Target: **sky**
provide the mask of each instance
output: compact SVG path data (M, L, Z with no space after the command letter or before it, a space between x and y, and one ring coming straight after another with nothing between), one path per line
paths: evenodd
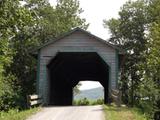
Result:
M123 4L129 0L79 0L80 2L80 6L84 11L81 15L81 17L86 19L87 23L89 23L90 24L88 30L89 31L93 34L105 40L109 39L110 36L109 31L109 30L104 28L103 25L103 21L104 19L108 20L112 18L118 18L118 12ZM95 88L100 86L101 85L97 82L98 83L92 82L82 82L81 90ZM56 4L56 0L49 0L52 5L54 5Z
M86 19L88 24L90 24L88 30L89 31L93 34L106 40L107 39L108 39L110 35L109 36L109 31L103 27L103 21L104 19L108 20L114 17L115 18L119 17L118 16L118 11L119 11L121 6L128 0L79 0L80 2L80 6L84 11L81 15L81 17ZM49 0L52 5L56 4L56 0Z
M99 87L103 87L102 86L99 82L89 81L84 81L79 83L83 84L78 88L81 90L85 90Z

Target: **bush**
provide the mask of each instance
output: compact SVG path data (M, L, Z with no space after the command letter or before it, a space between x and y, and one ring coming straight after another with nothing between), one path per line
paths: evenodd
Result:
M86 98L84 98L78 101L78 105L89 105L89 100Z
M104 99L97 99L96 103L100 105L104 104Z
M90 100L86 99L88 98L84 98L79 100L74 100L73 103L73 105L100 105L104 104L104 99Z
M17 105L18 107L18 102L16 102L20 100L20 99L18 95L18 94L17 90L16 92L14 91L12 86L10 82L8 82L14 79L14 77L9 75L8 76L4 78L4 77L1 78L0 83L0 111L8 111L9 109L18 108Z

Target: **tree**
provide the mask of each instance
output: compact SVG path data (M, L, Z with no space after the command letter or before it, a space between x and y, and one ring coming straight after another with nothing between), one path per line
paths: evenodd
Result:
M114 19L114 18L108 21L104 20L104 25L105 27L109 27L109 29L111 33L111 39L108 41L110 42L117 45L121 47L127 51L126 55L126 59L124 67L124 73L121 80L121 88L123 92L123 96L125 103L129 102L129 104L132 103L132 105L135 104L137 99L138 99L137 92L136 92L139 88L138 89L138 85L141 81L141 77L139 65L141 62L145 60L141 55L146 48L146 46L147 38L145 37L148 25L147 12L147 4L144 0L140 0L134 2L130 1L125 4L124 4L119 13L119 17L118 19ZM132 96L131 97L131 98L128 97Z
M160 112L160 95L159 97L160 91L160 55L159 56L160 47L159 49L160 43L159 39L160 37L160 31L159 26L160 28L160 23L158 22L159 23L153 22L150 29L149 39L147 45L148 49L145 51L143 55L145 56L146 60L146 62L141 64L142 69L141 71L143 75L143 80L139 86L140 88L139 93L139 97L140 95L142 99L143 98L140 102L140 106L144 111L149 114L152 119L154 115L158 117L155 118L155 120L159 120L157 119L160 118L159 114Z
M136 105L140 106L152 119L154 115L156 120L160 118L159 114L160 112L160 95L159 97L160 91L160 75L159 77L160 71L160 65L159 67L160 62L160 58L159 54L160 48L159 49L160 43L160 21L159 11L160 1L158 0L138 0L134 2L130 1L123 5L119 13L120 18L116 19L112 19L108 21L104 20L104 26L109 28L111 34L111 38L109 41L114 44L118 45L127 51L125 64L123 70L124 68L124 73L120 81L120 87L123 92L123 98L124 102L130 101L129 104ZM128 95L129 92L129 97Z
M12 62L13 55L15 54L14 48L13 50L12 45L10 42L17 32L17 26L18 26L23 23L22 22L17 16L19 16L20 11L17 7L17 5L18 1L16 0L14 2L11 0L4 0L0 1L0 12L1 16L0 17L0 28L1 26L0 33L0 110L7 110L12 107L15 107L15 101L14 101L17 97L17 95L13 88L12 89L12 84L15 78L14 76L6 72L6 69Z
M141 105L144 110L147 110L152 119L154 117L155 120L158 120L160 117L160 95L159 97L160 91L160 54L159 56L160 47L159 49L160 43L160 18L159 13L158 11L160 10L159 5L160 7L160 1L158 0L153 0L151 1L150 2L149 9L150 19L151 23L150 24L149 34L148 37L147 48L143 55L144 55L146 59L146 63L143 63L142 65L143 71L143 76L144 80L143 81L140 85L140 95L144 97L142 98L147 98L149 99L145 101L141 101Z
M51 40L52 39L53 39L61 34L71 30L71 29L76 27L80 27L87 30L88 24L86 24L86 20L80 17L80 14L84 11L80 8L79 1L77 0L57 0L57 4L54 7L44 0L39 0L37 1L30 1L24 6L28 7L33 10L36 14L35 19L37 19L37 24L36 29L34 34L38 37L40 44L42 44ZM36 6L38 7L33 7Z

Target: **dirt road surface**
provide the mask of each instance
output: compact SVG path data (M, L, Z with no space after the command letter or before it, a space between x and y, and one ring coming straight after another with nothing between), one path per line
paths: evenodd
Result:
M101 105L98 105L94 106L77 106L61 107L46 107L41 110L41 111L34 115L28 118L27 120L104 120L103 109Z

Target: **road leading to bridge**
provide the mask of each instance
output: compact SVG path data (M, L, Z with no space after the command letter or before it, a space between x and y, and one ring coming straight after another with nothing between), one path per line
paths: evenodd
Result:
M41 111L36 114L32 116L28 119L26 120L104 120L103 110L102 106L98 105L94 106L77 106L61 107L46 107L41 110Z

